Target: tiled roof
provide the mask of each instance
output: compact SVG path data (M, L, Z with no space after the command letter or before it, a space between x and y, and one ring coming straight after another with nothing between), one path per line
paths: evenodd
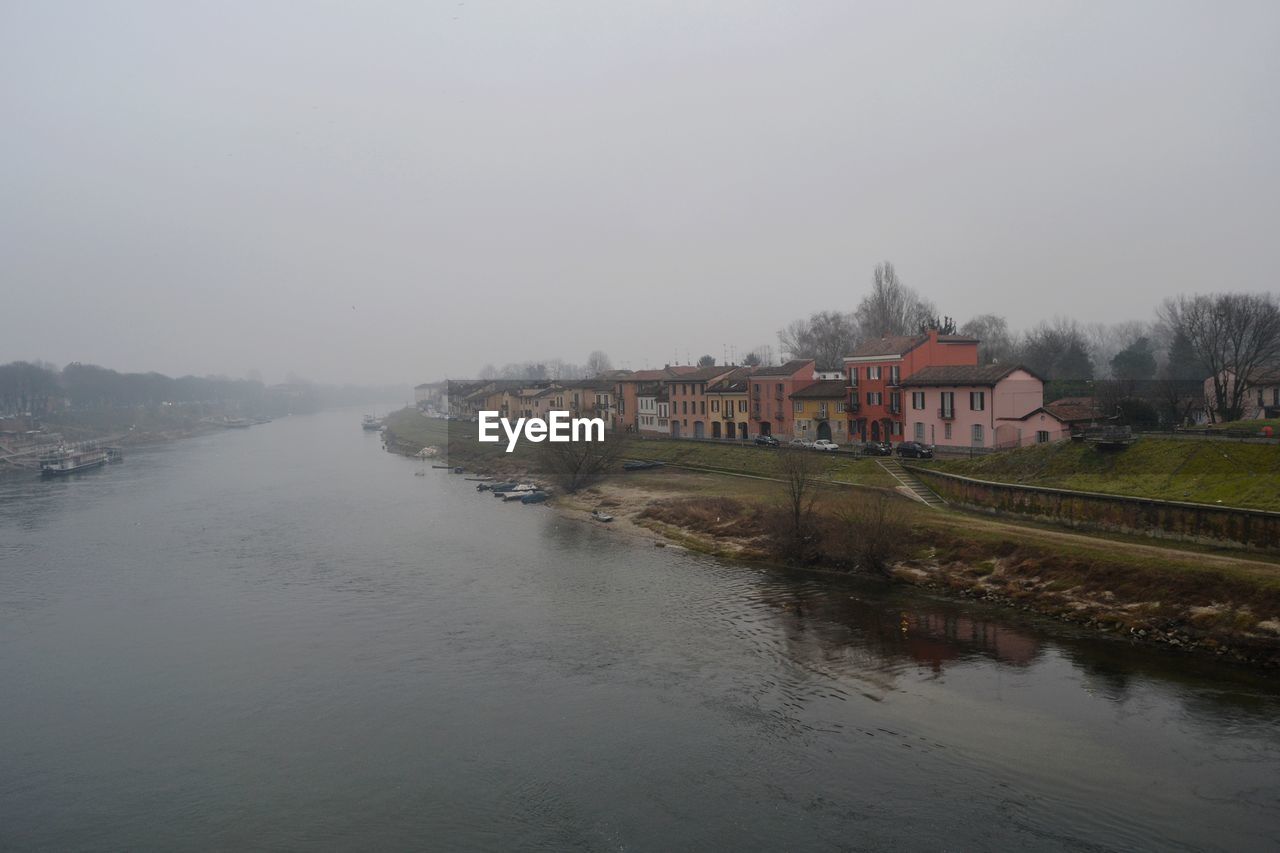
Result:
M669 376L664 378L666 382L679 381L691 381L695 382L715 380L734 369L727 366L711 366L703 368L696 368L688 372L673 376Z
M792 392L790 396L794 399L798 398L805 399L823 399L844 398L849 391L845 380L820 380L804 388Z
M926 342L929 337L925 335L897 336L887 336L862 342L857 346L849 357L854 358L880 356L894 356L903 354ZM975 344L979 343L978 339L962 335L938 335L939 343Z
M755 369L752 373L752 377L777 377L789 376L809 366L811 370L814 363L814 359L794 359L780 366L764 367Z
M745 393L747 389L750 368L736 368L728 375L707 387L706 393Z
M1016 370L1023 370L1036 376L1021 365L993 364L980 366L976 365L930 366L916 372L901 381L902 387L943 386L992 386Z
M1051 414L1065 422L1080 422L1094 420L1098 415L1098 407L1095 398L1085 397L1070 397L1057 400L1045 404L1043 408Z

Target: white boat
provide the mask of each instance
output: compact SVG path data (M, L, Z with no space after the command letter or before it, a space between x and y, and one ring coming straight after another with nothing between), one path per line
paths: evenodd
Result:
M63 447L39 459L41 475L47 477L63 476L100 467L108 463L109 457L107 450L91 444Z
M381 423L377 418L369 414L365 414L362 420L362 429L368 431L375 431L381 429Z
M611 522L614 518L614 517L600 510L596 510L591 513L591 517L595 520L603 522Z

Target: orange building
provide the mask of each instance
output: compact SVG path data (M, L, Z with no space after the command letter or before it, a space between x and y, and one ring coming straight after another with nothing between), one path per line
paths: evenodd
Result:
M978 362L978 339L959 335L942 335L935 329L924 334L912 336L887 336L863 342L844 361L847 386L849 390L848 419L848 434L852 440L891 441L904 439L904 415L901 382L923 368L935 366L976 366Z

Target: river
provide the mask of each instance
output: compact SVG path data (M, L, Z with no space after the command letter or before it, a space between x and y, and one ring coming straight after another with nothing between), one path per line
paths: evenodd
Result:
M62 850L258 849L641 850L1035 849L1270 850L1280 848L1280 689L1273 677L1100 639L1015 614L874 584L737 565L638 541L602 524L565 519L549 508L496 502L459 477L385 453L353 412L327 412L136 451L123 464L61 481L0 479L0 848Z

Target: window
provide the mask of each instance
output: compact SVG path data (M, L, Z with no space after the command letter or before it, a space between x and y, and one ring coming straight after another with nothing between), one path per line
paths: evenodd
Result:
M982 424L972 424L972 445L976 447L980 447L984 446L984 432Z
M719 400L713 399L711 402L711 412L719 412Z
M705 415L706 413L706 401L700 401L699 406L700 410L700 414Z
M783 395L784 391L784 387L783 383L777 383L775 392L777 397L780 399Z
M793 412L796 414L802 414L804 410L804 405L802 401L796 400L798 401L793 401Z
M845 413L847 409L846 401L841 400L836 403L836 413Z
M881 377L881 366L869 366L867 369L867 380L879 380Z
M747 401L744 399L738 401L739 408L739 412L745 413L747 410Z
M952 439L952 423L949 421L944 423L944 438L948 440Z
M682 395L687 395L688 393L688 385L686 384L682 384L681 387L681 391Z
M681 401L682 410L682 414L688 414L688 401Z
M985 392L977 391L979 392L970 392L970 407L971 411L983 411L985 408Z
M1049 432L1044 430L1036 432L1036 439L1037 443L1048 443L1050 438Z
M913 410L925 410L925 392L912 392L912 406Z
M924 425L921 421L914 424L914 440L923 443L924 441Z
M892 421L892 435L901 436L903 427L902 423L898 421Z
M944 418L949 418L954 417L954 392L940 392L940 401L941 405L940 416Z
M883 398L883 392L867 392L867 402L869 406L881 405Z
M889 368L890 372L889 380L891 385L898 385L900 377L900 366L894 365Z

